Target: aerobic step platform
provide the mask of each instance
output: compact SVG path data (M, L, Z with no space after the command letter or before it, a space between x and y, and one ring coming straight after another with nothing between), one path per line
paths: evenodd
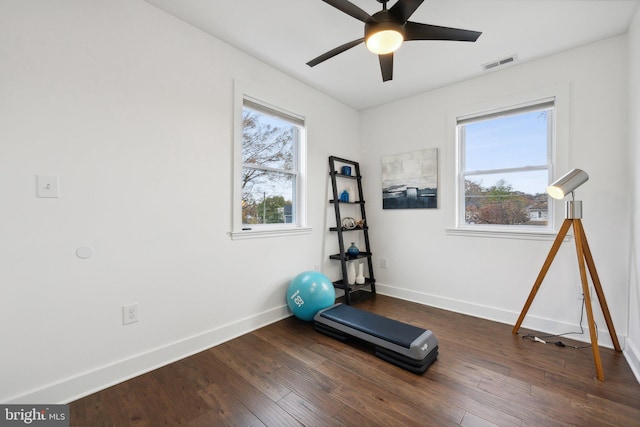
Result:
M356 338L374 345L376 356L409 371L416 373L423 373L438 357L438 341L431 331L401 322L347 305L338 303L328 308L319 311L314 318L314 326L317 331L342 341L346 341L350 338Z

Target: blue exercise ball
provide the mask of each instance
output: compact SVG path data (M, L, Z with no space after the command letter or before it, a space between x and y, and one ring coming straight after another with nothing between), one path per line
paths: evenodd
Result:
M308 321L312 320L315 315L318 311L331 306L335 303L335 290L332 282L324 274L314 271L306 271L296 275L291 281L287 293L287 302L289 307L295 316L303 320Z

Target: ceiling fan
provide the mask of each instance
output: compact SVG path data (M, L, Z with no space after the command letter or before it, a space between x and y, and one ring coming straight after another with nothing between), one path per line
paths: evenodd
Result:
M393 80L393 52L399 48L403 41L420 40L442 40L475 42L481 34L480 32L407 21L424 0L398 0L391 8L387 10L387 0L376 0L384 6L382 10L371 15L347 0L323 0L324 2L361 21L365 24L363 37L344 44L329 51L308 62L308 66L313 67L363 42L372 53L378 54L383 81Z

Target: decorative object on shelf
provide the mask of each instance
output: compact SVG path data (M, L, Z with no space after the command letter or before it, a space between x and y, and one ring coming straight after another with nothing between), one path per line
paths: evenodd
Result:
M365 225L365 220L363 219L359 220L355 223L356 227L363 229Z
M365 283L364 270L364 265L363 263L359 263L358 266L358 272L355 279L355 283L358 284L363 284Z
M340 201L343 202L349 202L349 194L347 190L345 188L340 195Z
M356 262L354 261L350 261L349 263L348 261L347 272L347 281L349 285L352 285L356 283L356 265L355 267Z
M438 174L438 163L437 148L424 150L382 157L382 187L383 209L437 208Z
M355 229L357 225L357 223L355 219L351 217L344 217L342 221L342 227L349 230Z
M351 242L351 246L347 249L347 255L348 253L349 257L354 258L358 256L360 252L358 248L355 246L355 242Z
M341 171L342 175L351 176L351 167L349 166L342 166Z
M355 194L352 187L349 187L348 190L349 199L351 202L355 202L356 200Z

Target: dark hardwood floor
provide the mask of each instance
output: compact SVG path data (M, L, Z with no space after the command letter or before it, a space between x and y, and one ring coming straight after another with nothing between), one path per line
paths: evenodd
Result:
M591 350L536 343L521 338L528 330L521 329L520 335L511 335L512 326L493 322L378 295L356 305L361 308L433 331L439 341L439 358L423 375L412 374L373 356L372 349L362 344L345 344L316 332L312 324L293 318L286 319L177 362L71 403L70 410L72 426L327 426L568 426L640 426L640 387L621 353L601 347L601 355L606 381L596 380ZM561 337L566 344L585 346Z

